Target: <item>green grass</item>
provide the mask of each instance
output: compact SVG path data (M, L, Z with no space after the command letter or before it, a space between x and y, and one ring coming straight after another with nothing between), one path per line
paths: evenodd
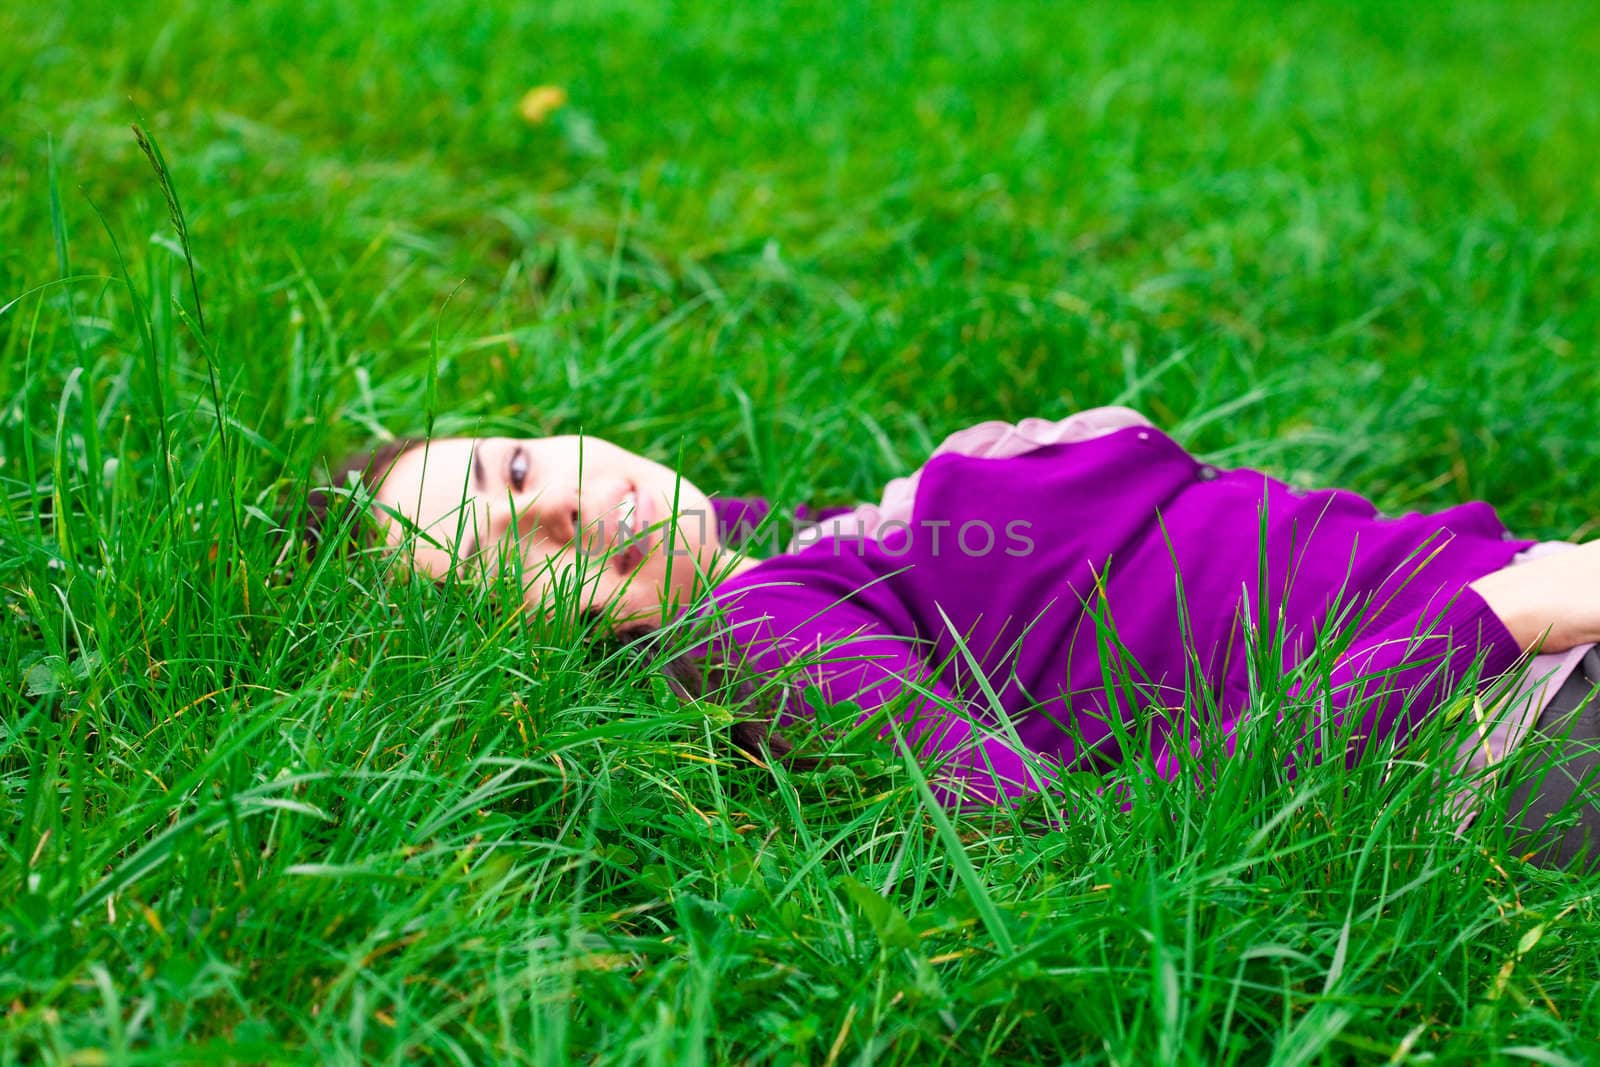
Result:
M682 466L705 489L827 504L870 497L971 421L1131 402L1213 460L1361 490L1394 511L1486 498L1530 537L1593 535L1600 452L1594 446L1600 12L1585 3L1215 5L480 3L125 3L0 7L0 336L0 825L0 1001L5 1062L377 1060L850 1063L1021 1062L1584 1062L1600 1036L1600 912L1594 879L1531 867L1490 826L1444 834L1425 736L1395 772L1318 768L1287 789L1271 758L1229 762L1202 791L1186 777L1125 811L1087 792L1072 826L1043 833L930 811L914 769L859 739L819 772L766 771L729 754L716 710L680 707L649 672L494 606L493 590L398 581L376 557L278 568L277 520L325 458L389 433L588 431ZM159 182L128 127L141 120L158 140L186 219L199 301ZM540 126L517 117L523 91L560 84L571 102Z

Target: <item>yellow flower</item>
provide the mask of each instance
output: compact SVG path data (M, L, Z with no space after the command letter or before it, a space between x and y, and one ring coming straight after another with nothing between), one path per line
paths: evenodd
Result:
M519 103L519 113L524 120L531 125L541 124L553 113L567 103L567 92L562 87L550 85L535 86L526 92Z

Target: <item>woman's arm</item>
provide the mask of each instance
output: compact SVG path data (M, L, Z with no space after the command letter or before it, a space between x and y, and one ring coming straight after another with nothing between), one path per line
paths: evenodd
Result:
M1051 779L1051 768L1036 755L1027 755L972 718L963 702L940 680L910 643L895 636L861 633L837 640L813 657L804 657L801 667L830 704L850 699L862 708L858 722L865 722L900 698L909 698L904 708L879 730L884 739L899 734L917 757L926 763L937 762L942 771L931 783L940 801L950 807L966 802L996 803L1042 790Z
M1337 657L1326 678L1307 681L1292 694L1322 699L1325 709L1320 725L1348 729L1347 766L1358 760L1372 743L1388 740L1402 744L1416 726L1426 719L1477 666L1480 678L1490 679L1514 668L1524 647L1485 598L1470 587L1461 590L1440 609L1428 603L1420 610L1393 610L1395 621L1386 626L1369 626ZM1347 722L1353 709L1362 716L1358 723Z
M800 675L798 680L815 685L825 704L853 702L862 710L857 721L864 723L898 702L904 705L878 732L886 739L899 735L920 761L939 764L939 772L930 782L938 799L949 807L975 801L990 804L1040 791L1050 779L1050 767L1036 755L1020 751L972 719L964 704L923 658L915 641L897 632L867 608L850 600L832 600L813 588L783 585L741 590L726 606L730 622L717 644L738 648L749 668L768 676Z

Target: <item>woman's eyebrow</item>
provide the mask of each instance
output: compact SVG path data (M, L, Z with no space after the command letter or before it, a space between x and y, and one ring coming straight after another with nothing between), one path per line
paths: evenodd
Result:
M486 492L486 474L484 465L479 453L480 441L474 441L471 452L471 463L473 484L479 493ZM467 559L475 555L478 549L478 536L475 520L472 529L466 540L465 551L458 551L458 565L464 565Z

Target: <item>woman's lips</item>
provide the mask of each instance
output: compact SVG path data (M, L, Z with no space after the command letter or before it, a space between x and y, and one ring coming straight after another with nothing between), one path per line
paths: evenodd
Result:
M635 488L634 527L639 537L647 543L650 537L652 525L655 520L652 504L646 495L639 493Z
M618 518L611 542L613 549L613 564L620 573L629 574L638 569L650 551L650 525L653 520L653 513L645 496L633 485L616 507Z

